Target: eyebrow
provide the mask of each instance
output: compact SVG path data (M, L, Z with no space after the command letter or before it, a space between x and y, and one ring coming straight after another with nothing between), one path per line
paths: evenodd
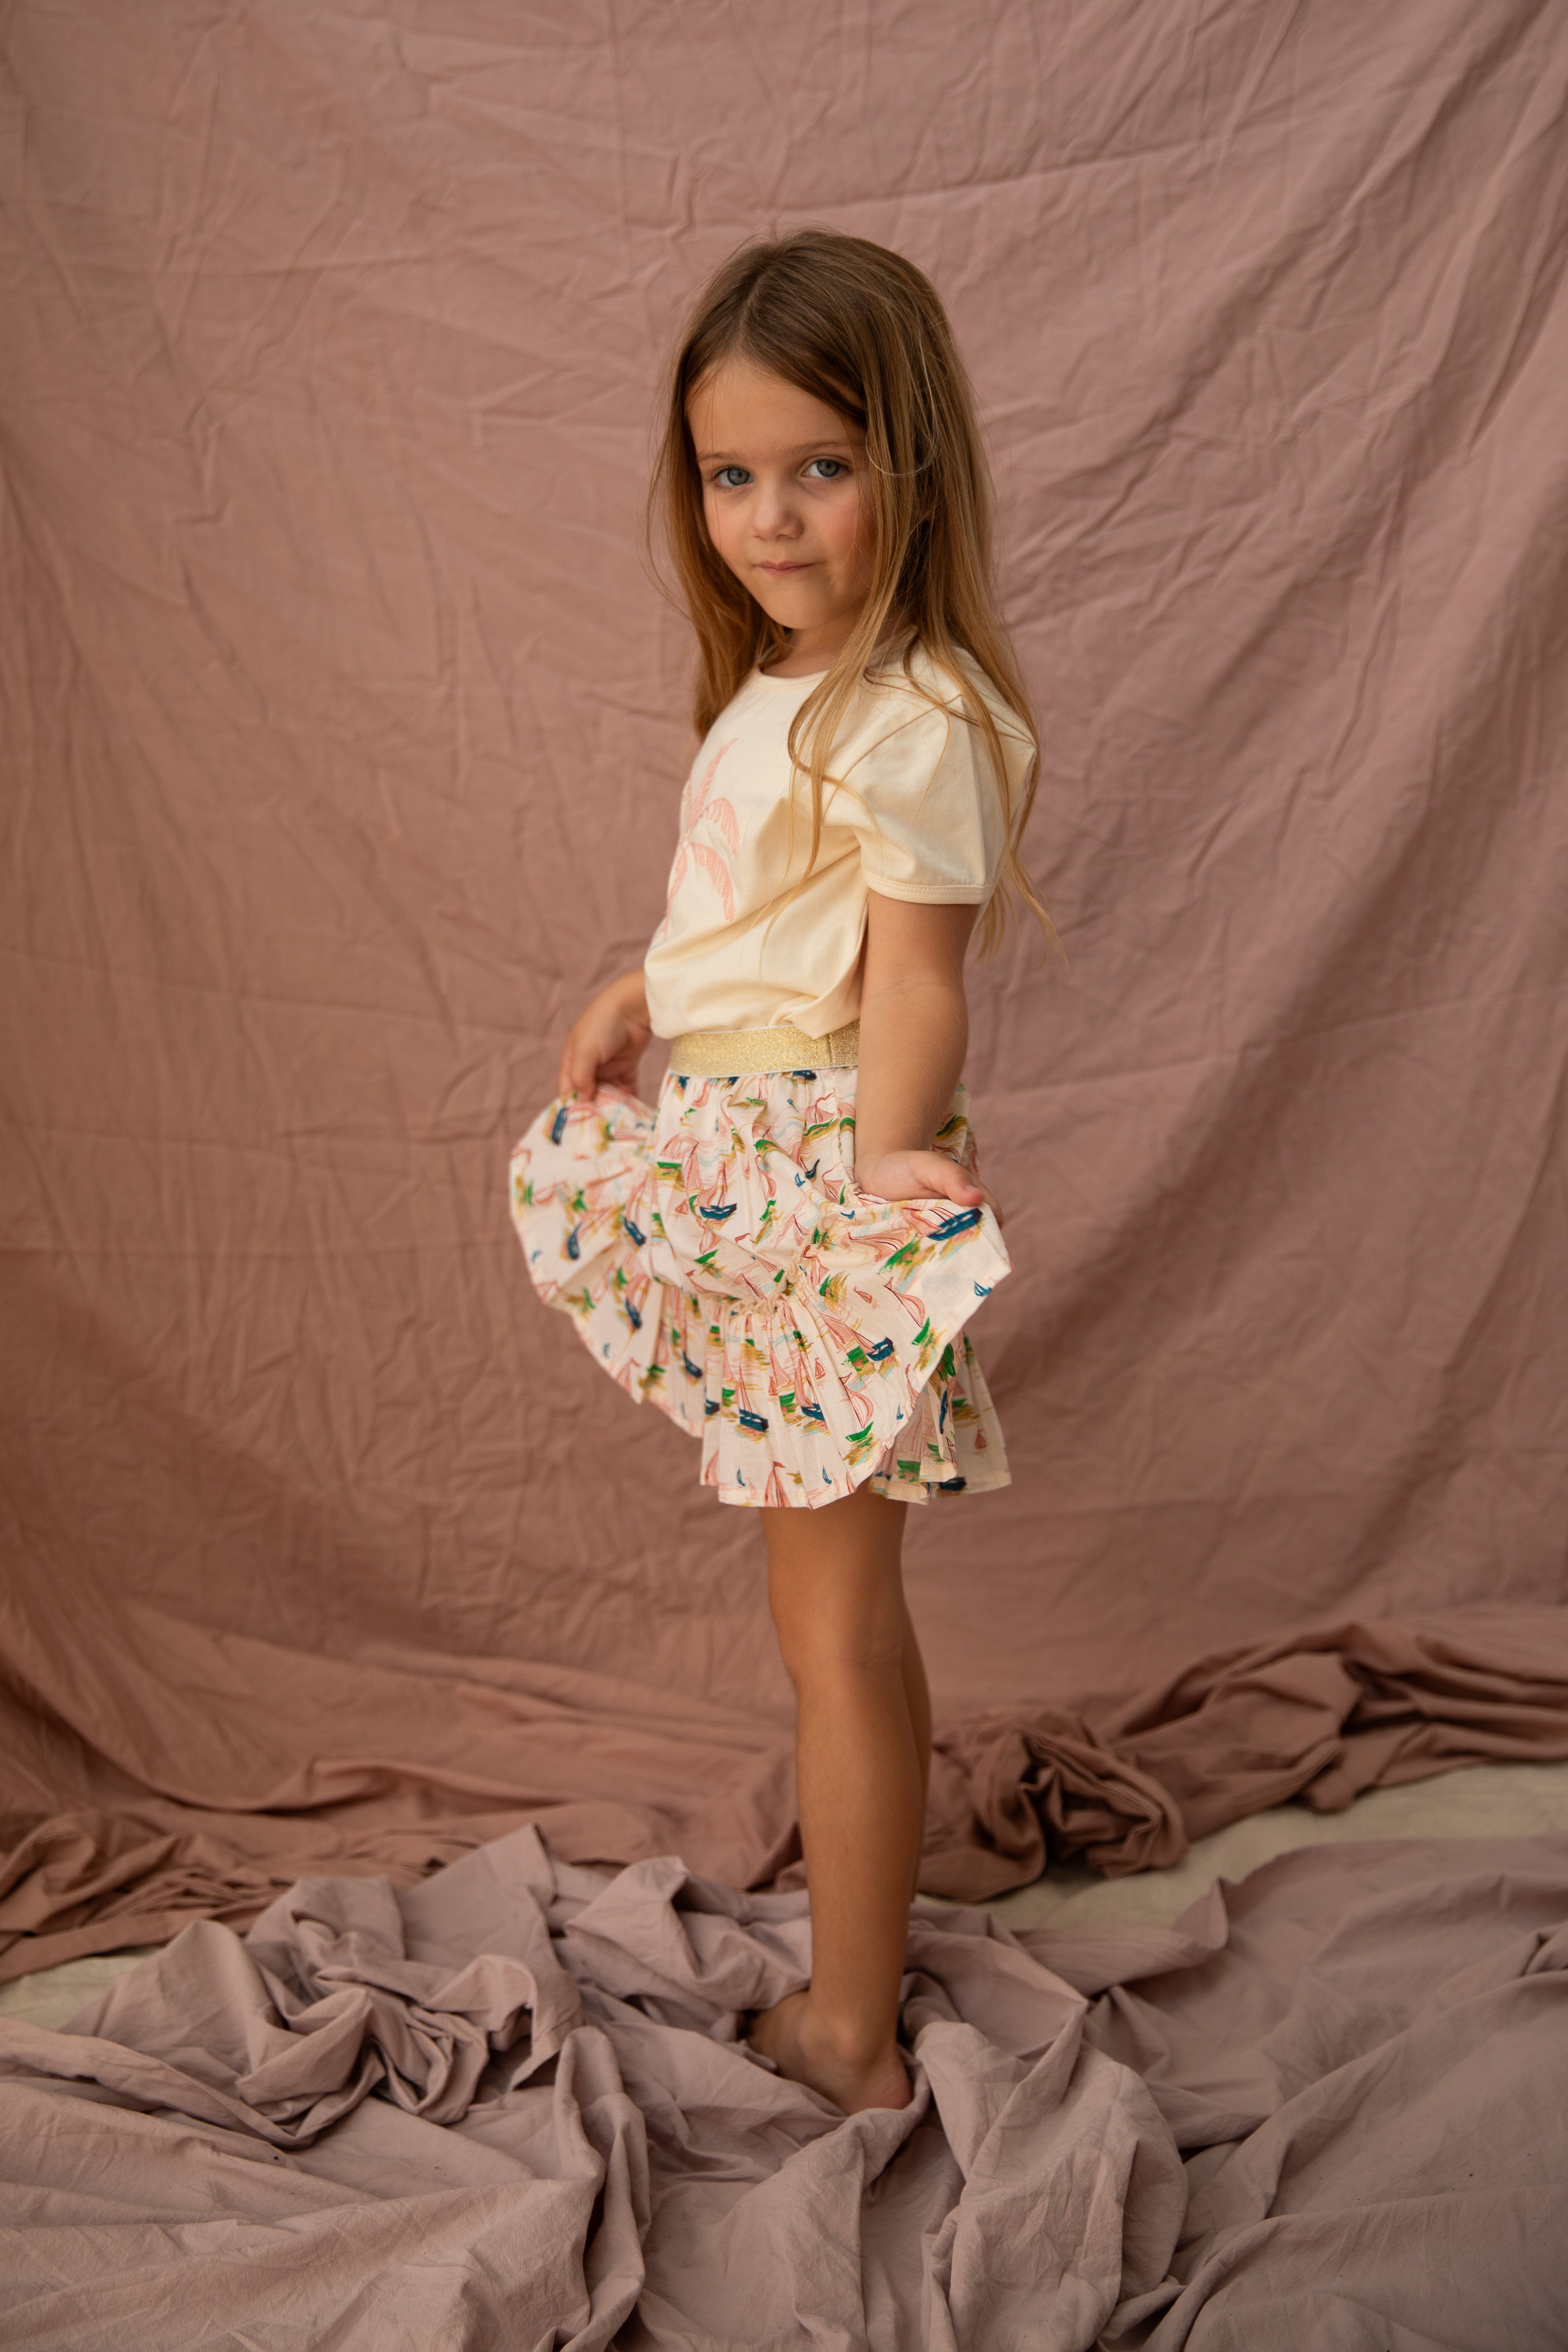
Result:
M782 453L786 458L798 457L811 452L819 452L838 448L853 451L855 445L847 438L835 439L829 436L797 445ZM707 463L721 459L729 462L744 462L736 453L720 450L700 450L696 453L700 463Z

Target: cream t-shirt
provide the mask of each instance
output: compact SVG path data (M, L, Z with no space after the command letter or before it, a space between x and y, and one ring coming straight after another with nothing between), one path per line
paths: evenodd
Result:
M792 829L789 726L818 677L771 677L756 669L714 722L699 751L682 796L680 837L671 868L667 912L646 957L647 994L654 1034L668 1038L697 1031L761 1029L790 1024L817 1038L858 1018L868 891L916 902L984 905L999 879L1006 845L1003 807L980 729L963 715L963 702L942 673L917 652L913 671L942 701L936 709L900 677L866 686L842 730L824 790L824 823L816 865L800 888L810 844L810 782L795 775ZM966 665L973 696L984 695L999 730L1016 803L1034 747L980 674Z

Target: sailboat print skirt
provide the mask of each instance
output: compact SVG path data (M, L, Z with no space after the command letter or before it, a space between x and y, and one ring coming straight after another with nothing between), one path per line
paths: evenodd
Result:
M618 1087L552 1103L517 1145L511 1159L511 1213L534 1284L543 1302L571 1315L588 1350L635 1400L650 1400L702 1443L701 1480L727 1502L749 1507L823 1506L865 1485L905 1502L1008 1484L1000 1425L963 1326L1010 1265L993 1212L936 1200L885 1201L858 1192L853 1178L856 1069L843 1067L726 1077L666 1076L656 1112ZM968 1169L975 1160L963 1087L934 1147Z

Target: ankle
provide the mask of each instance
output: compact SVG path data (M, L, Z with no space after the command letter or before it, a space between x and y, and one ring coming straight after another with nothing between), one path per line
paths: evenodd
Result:
M837 2065L857 2074L868 2072L897 2055L896 2031L892 2026L873 2024L862 2017L836 2014L824 2009L818 1997L809 1990L802 2023L810 2039Z

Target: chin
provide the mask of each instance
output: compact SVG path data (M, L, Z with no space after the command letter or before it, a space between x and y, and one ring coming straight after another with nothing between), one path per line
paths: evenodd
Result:
M816 610L808 609L793 598L758 595L757 601L767 614L776 625L792 632L821 626L825 616Z

